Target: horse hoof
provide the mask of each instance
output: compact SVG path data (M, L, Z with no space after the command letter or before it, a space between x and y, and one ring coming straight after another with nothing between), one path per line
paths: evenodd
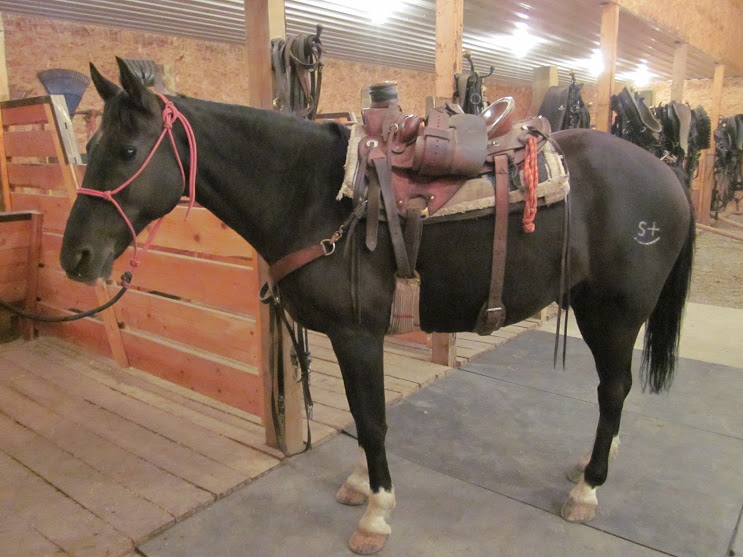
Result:
M353 506L363 505L368 500L367 496L363 493L350 487L345 483L339 490L336 495L336 501L344 505Z
M596 505L591 503L579 502L570 497L568 497L561 510L561 515L566 521L583 523L592 520L595 516Z
M373 554L381 550L385 545L389 535L387 534L382 534L368 533L361 530L357 529L350 539L348 544L350 549L355 553L361 555L368 555Z
M567 477L569 481L576 484L580 481L584 473L584 469L577 465L570 469L567 473Z

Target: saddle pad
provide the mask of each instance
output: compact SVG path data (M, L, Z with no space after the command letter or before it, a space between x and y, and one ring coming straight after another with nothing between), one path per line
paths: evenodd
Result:
M353 198L353 194L356 174L359 170L359 159L358 155L359 151L359 143L367 134L363 124L357 123L352 126L348 146L346 161L344 167L345 171L343 183L337 196L337 201L345 197Z
M538 155L539 179L537 194L547 206L566 198L569 192L568 174L565 169L562 158L552 143L547 141ZM495 207L494 188L491 178L483 176L465 181L463 185L446 204L433 214L427 220ZM355 124L351 130L345 166L344 180L337 196L338 201L344 197L352 198L356 174L359 170L358 147L362 138L366 136L366 130L362 124ZM509 194L509 203L514 204L524 200L524 174L520 170L518 183L511 183L512 190Z
M546 206L564 200L567 196L570 189L568 175L565 169L562 158L552 143L548 141L539 153L538 159L539 181L537 188L537 196ZM483 176L465 182L462 186L446 204L428 218L427 221L462 213L491 208L495 206L494 187L491 177ZM524 201L525 191L523 184L525 183L523 171L520 169L518 181L512 179L509 194L509 204L515 204Z

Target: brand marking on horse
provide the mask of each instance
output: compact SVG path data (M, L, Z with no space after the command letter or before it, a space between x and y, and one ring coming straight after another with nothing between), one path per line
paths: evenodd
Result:
M641 221L638 225L638 231L634 238L636 242L642 245L652 245L661 239L660 232L661 229L657 226L654 220L650 226L647 221Z

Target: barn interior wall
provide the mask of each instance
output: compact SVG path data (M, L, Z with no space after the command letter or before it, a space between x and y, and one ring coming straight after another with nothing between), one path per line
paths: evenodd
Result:
M114 79L117 74L114 55L129 58L150 58L164 66L167 86L186 95L218 101L242 104L248 97L248 84L245 76L245 50L243 45L194 40L179 37L137 32L102 26L86 25L43 18L8 14L4 15L8 77L12 98L47 94L36 76L38 71L50 68L74 69L88 75L88 62L92 61L106 75ZM358 117L361 106L361 89L371 83L386 80L397 80L400 102L406 112L425 114L425 99L434 92L434 74L341 60L326 57L319 112L354 112ZM515 97L517 117L527 116L531 102L531 86L507 86L486 78L485 94L491 101L506 95ZM725 116L743 112L743 78L728 78L725 82L721 114ZM701 104L708 110L712 85L711 80L688 80L685 85L685 100L695 107ZM78 110L100 109L102 104L92 86L86 90ZM670 82L658 82L649 87L656 91L655 104L670 100ZM85 119L77 116L74 120L81 150L87 140ZM588 104L595 100L595 85L585 83L582 96Z
M719 61L731 65L739 71L743 71L743 35L738 28L743 20L743 3L739 0L689 0L669 2L651 2L647 0L616 0L620 6L644 19L656 24L661 28L672 33L692 46L709 54Z
M12 99L47 94L36 76L38 71L50 68L72 69L88 75L88 62L92 61L103 74L113 79L117 74L114 55L126 58L150 58L164 66L167 86L189 96L240 104L248 98L248 85L245 75L245 50L241 45L194 40L178 37L143 33L101 26L86 25L43 18L8 14L2 14L5 22L8 75ZM425 114L425 99L434 93L434 73L415 71L334 59L326 56L319 112L352 112L359 116L361 105L361 89L376 81L393 80L397 82L400 102L406 112ZM486 79L486 95L492 100L508 95L515 97L517 117L526 116L531 102L531 87L506 86ZM86 91L78 107L79 111L102 108L102 103L91 85ZM85 122L79 117L74 119L82 150L85 143Z
M249 85L245 76L246 56L244 47L238 44L220 43L138 32L102 26L86 25L36 17L4 14L7 64L11 99L47 94L36 75L38 71L50 68L72 69L89 75L88 64L91 60L105 76L115 79L118 74L114 56L125 58L149 58L164 66L167 86L186 95L223 102L245 104ZM434 74L338 60L326 57L319 112L361 112L361 87L383 80L394 80L398 82L400 101L408 112L425 113L425 96L433 94ZM91 85L82 98L78 111L102 108L102 102ZM85 143L85 124L82 118L74 118L82 149Z

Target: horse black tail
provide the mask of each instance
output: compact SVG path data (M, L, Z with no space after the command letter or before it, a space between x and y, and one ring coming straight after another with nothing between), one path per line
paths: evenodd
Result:
M696 232L694 210L690 208L691 217L688 236L671 272L666 280L657 303L646 324L642 367L640 373L644 390L649 386L652 393L658 393L670 387L675 369L680 335L682 317L691 282L692 267Z

